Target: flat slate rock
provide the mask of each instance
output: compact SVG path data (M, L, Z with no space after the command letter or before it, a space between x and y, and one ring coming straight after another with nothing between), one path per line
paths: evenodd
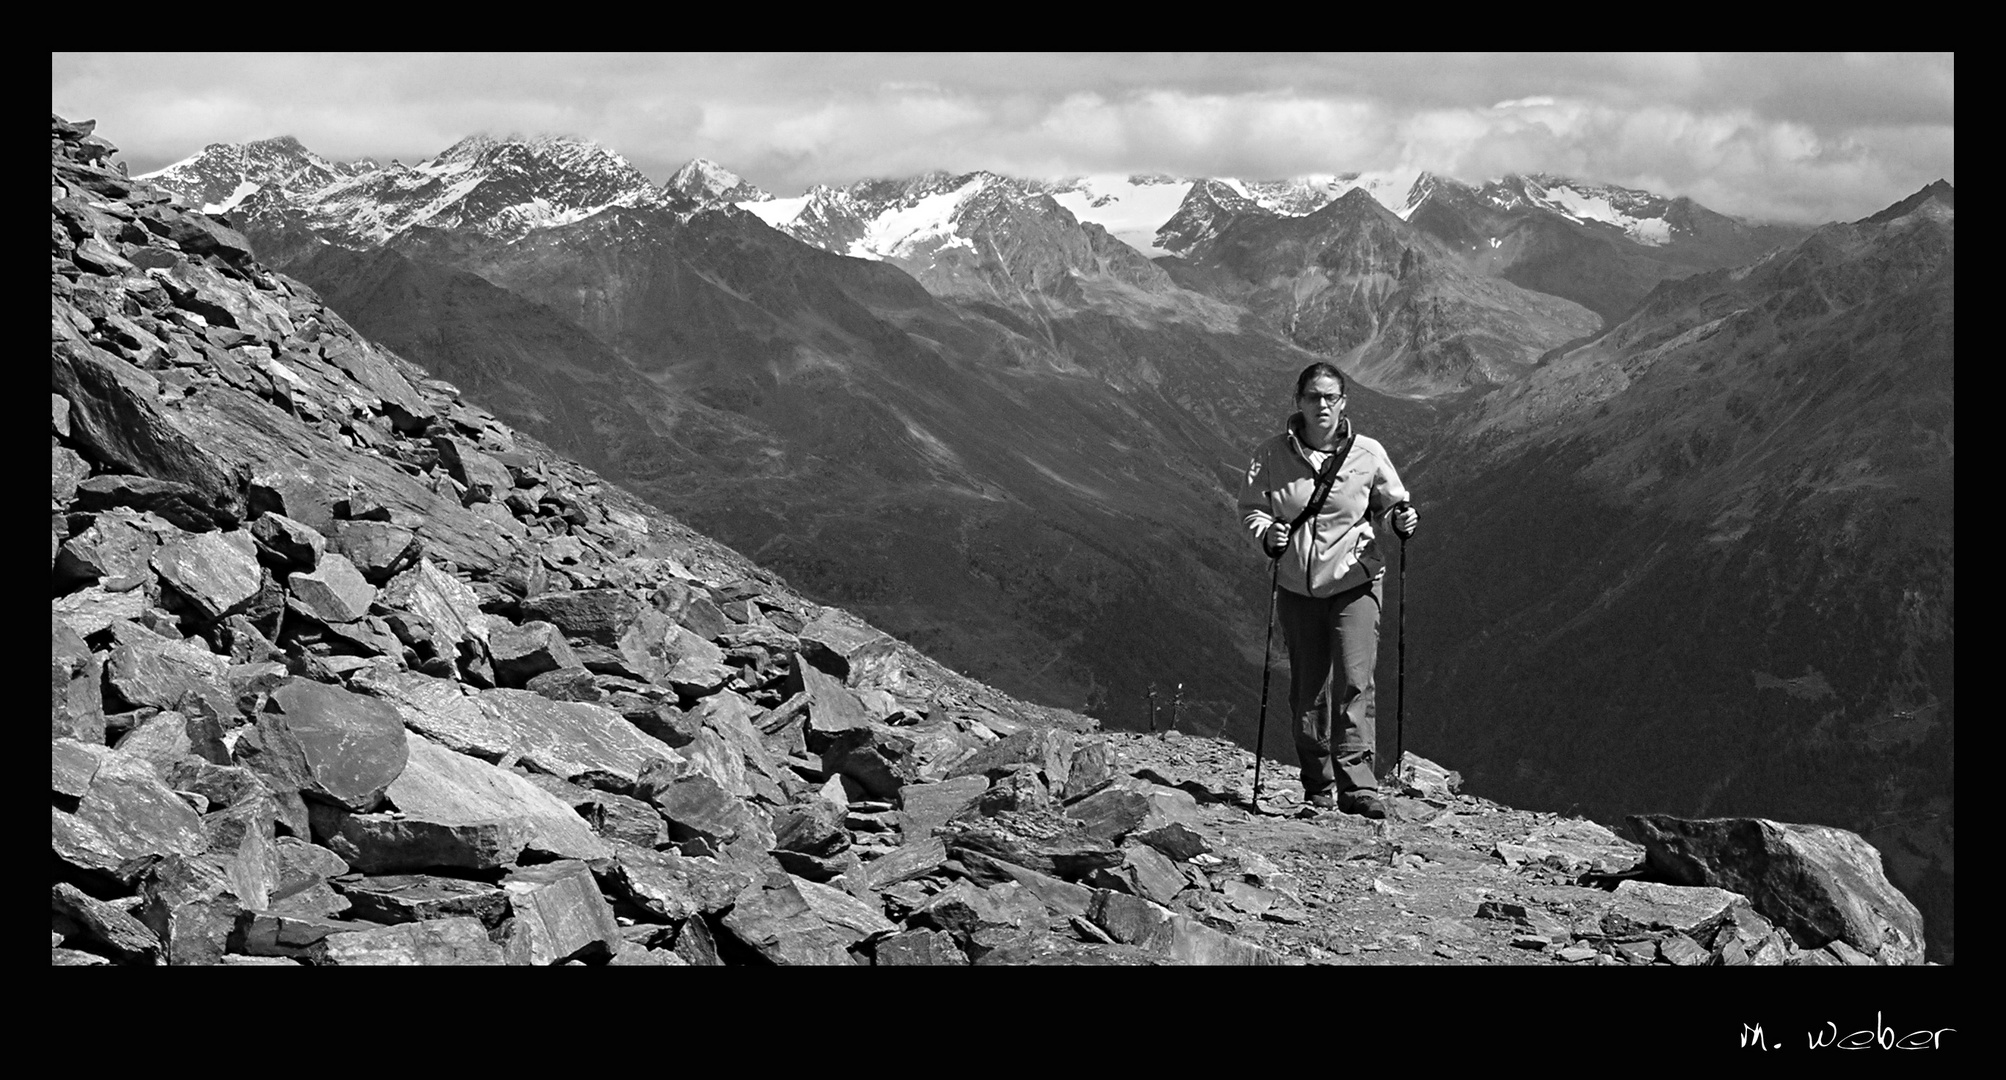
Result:
M153 576L152 557L166 539L186 536L165 520L149 513L118 509L95 515L88 526L74 536L64 535L55 568L58 578L76 582L95 582L108 591L120 594L143 584Z
M386 875L338 880L336 886L349 903L354 916L387 925L463 916L479 919L490 931L500 925L510 913L509 894L496 886L478 881L429 875Z
M215 620L248 603L260 590L261 574L252 537L246 532L239 530L227 533L209 532L181 535L162 545L151 557L151 565L162 581L190 602L206 619Z
M1069 806L1064 813L1082 822L1093 837L1115 844L1131 838L1155 848L1171 858L1186 860L1211 851L1211 840L1203 825L1195 798L1186 791L1137 780L1125 780L1101 789Z
M686 856L673 851L655 851L615 842L614 862L609 874L609 889L665 921L679 921L702 915L714 915L730 907L739 894L758 882L759 876L751 870L707 856Z
M68 738L57 738L51 742L52 777L52 793L80 799L88 789L90 781L97 771L99 760L111 750L100 744L91 744Z
M863 866L862 873L867 886L874 890L929 875L937 871L946 863L948 856L945 842L938 837L928 836L911 840Z
M480 920L469 917L456 917L330 935L303 952L312 964L327 966L501 966L504 961L501 947L492 942Z
M844 685L841 679L824 673L797 653L792 656L792 672L785 688L792 693L805 693L807 697L808 731L811 747L819 748L821 737L855 727L868 726L871 722L869 711L855 692Z
M216 655L198 642L176 641L137 629L121 635L107 662L105 682L116 698L131 707L150 706L164 710L177 708L188 697L205 698L213 694L227 701L228 658Z
M267 907L281 876L281 865L275 842L280 809L276 798L266 796L205 814L202 819L211 861L222 868L229 882L230 890L247 909L261 910Z
M1069 917L1083 917L1088 911L1095 889L971 851L961 851L956 854L973 881L982 884L996 884L1015 882L1039 900L1049 912Z
M915 929L894 934L877 941L873 954L874 966L967 966L970 962L950 933L928 929Z
M957 882L933 896L907 917L907 925L929 927L950 933L960 942L968 942L972 935L986 929L1016 929L1044 923L1049 915L1046 906L1036 894L1015 882L984 886L966 880Z
M270 701L279 719L260 718L257 731L267 737L267 750L274 755L293 756L292 747L280 748L281 735L291 741L303 759L306 774L299 790L353 811L368 811L381 804L386 790L403 772L408 756L406 731L396 711L382 701L335 686L297 678L272 691Z
M671 780L658 787L645 784L636 789L638 795L657 806L668 825L671 839L679 841L701 841L716 851L742 838L757 838L764 849L772 848L772 833L751 805L728 792L707 776L692 774Z
M92 586L54 599L51 604L52 616L63 623L80 636L89 636L100 632L115 623L139 619L148 604L143 592L136 589L120 592L109 591L102 586Z
M600 892L590 869L578 860L563 860L551 863L519 868L502 880L502 887L508 894L519 929L526 937L530 964L544 967L574 959L612 958L622 944L613 911Z
M528 597L522 601L521 609L523 621L541 621L555 625L568 637L611 647L617 644L623 631L639 617L646 606L643 601L622 589L612 588L551 591Z
M489 647L498 682L507 687L520 688L531 679L546 672L580 666L578 658L566 641L561 630L550 622L529 620L519 626L496 619L489 630Z
M814 619L806 623L797 634L803 653L810 661L831 672L848 687L870 687L896 682L898 676L897 641L887 634L838 609L823 609Z
M643 769L656 760L683 763L683 756L657 739L644 734L612 710L590 704L554 701L526 690L494 689L482 691L475 699L480 709L478 720L457 712L451 716L418 716L413 728L457 751L492 760L511 754L530 767L578 783L624 793L631 789Z
M666 822L655 808L644 801L609 792L592 791L577 809L591 830L604 841L620 841L651 849L666 842L669 836Z
M1411 752L1406 752L1395 769L1394 778L1403 794L1424 798L1446 799L1453 798L1460 788L1462 781L1461 774Z
M1023 728L986 746L957 765L949 774L950 778L973 775L987 775L994 779L1013 766L1027 764L1037 767L1054 786L1062 788L1069 775L1072 756L1077 744L1077 736L1063 729Z
M113 873L129 860L148 855L198 855L206 850L207 842L199 814L161 781L150 762L111 751L102 757L74 814L52 809L52 848L59 859L83 870Z
M52 912L67 916L77 922L91 939L126 963L150 964L160 952L160 939L151 929L120 907L95 899L69 883L58 883L51 887Z
M911 828L916 833L925 834L961 813L976 802L989 786L989 779L983 775L978 774L958 777L935 783L908 784L899 789L899 802L912 824Z
M1168 905L1178 893L1189 887L1189 881L1170 859L1155 849L1143 844L1131 844L1124 847L1122 865L1097 872L1090 881L1097 887L1112 888L1140 896L1160 904ZM1258 887L1231 880L1224 883L1229 903L1234 900L1234 889L1246 890ZM1267 902L1259 905L1260 909L1245 912L1258 917L1280 895L1270 890L1260 890L1269 894Z
M158 768L163 780L176 791L198 794L207 799L210 810L219 810L274 794L266 783L255 771L241 766L216 764L199 758L185 757Z
M519 775L446 748L419 736L408 742L409 760L402 774L387 789L388 800L408 819L420 819L453 826L505 820L522 824L527 838L524 850L563 859L602 859L613 853L572 807Z
M331 553L321 556L312 570L289 574L287 585L292 601L313 618L325 623L349 622L365 617L379 592L349 559L339 554Z
M1815 948L1835 939L1889 964L1922 964L1925 945L1922 918L1912 903L1886 879L1879 851L1856 833L1833 827L1791 824L1753 818L1685 819L1662 815L1631 816L1628 823L1644 840L1650 867L1677 881L1716 886L1747 895L1756 910L1792 935L1800 947Z
M1137 896L1106 890L1097 890L1089 907L1088 918L1118 942L1146 949L1181 964L1202 965L1262 966L1279 964L1279 959L1270 951L1224 933Z
M1598 823L1583 819L1564 819L1535 829L1514 846L1497 845L1501 856L1510 865L1534 862L1574 875L1590 872L1613 874L1631 870L1644 861L1644 850L1640 845L1622 838Z
M386 607L415 616L422 622L438 656L449 659L457 657L462 647L486 648L489 634L490 617L480 609L478 597L470 587L452 575L440 570L428 557L420 557L418 565L391 578L381 591L380 602Z
M871 936L896 932L900 928L885 917L879 905L866 902L841 890L795 876L793 883L813 912L840 933L851 936L851 943Z
M282 894L308 884L325 881L349 872L349 865L332 851L296 836L281 836L276 840L281 869L279 890Z
M817 916L789 876L778 872L742 892L722 921L724 928L767 961L777 966L854 966L857 960L845 948L852 939Z
M516 819L492 819L469 822L439 822L392 813L352 814L317 803L310 806L313 836L357 870L374 875L445 868L480 871L513 865L531 840L532 823Z
M422 733L458 752L468 753L486 760L499 760L507 750L481 742L475 735L487 722L474 691L459 681L406 670L373 669L356 672L349 680L349 688L387 701L410 731ZM440 733L460 733L463 737L459 742Z
M207 860L171 855L149 862L137 881L141 902L137 915L160 940L162 961L171 965L210 965L219 961L245 912L224 871Z
M241 948L249 955L279 957L303 957L317 944L334 935L356 933L383 928L383 924L362 920L338 920L327 916L303 914L274 909L262 912L252 912L243 925Z
M1712 931L1731 919L1731 910L1735 905L1748 903L1746 898L1734 892L1706 886L1679 886L1636 880L1626 880L1619 883L1611 903L1602 913L1600 923L1603 934L1613 938L1675 931L1695 937L1709 937Z
M901 788L919 780L919 762L914 753L915 745L895 728L868 722L827 735L820 759L822 770L848 777L874 798L888 800L896 797Z
M802 804L780 811L774 821L775 844L777 849L817 856L829 855L848 847L852 841L844 825L846 813L824 800L812 799Z
M250 524L250 531L259 549L289 568L311 570L317 566L326 553L326 538L322 533L306 524L276 512L264 512ZM355 569L353 563L343 558L350 568Z
M1120 865L1124 858L1117 847L1088 833L1079 823L1062 817L1051 819L1028 814L953 823L940 833L954 858L970 850L1009 863L1066 880L1080 880L1099 870Z

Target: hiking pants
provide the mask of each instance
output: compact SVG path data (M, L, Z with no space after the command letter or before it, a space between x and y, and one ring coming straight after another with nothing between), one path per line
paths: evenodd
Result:
M1374 763L1376 739L1374 679L1381 595L1378 579L1323 599L1306 597L1281 589L1277 601L1277 611L1290 659L1290 709L1295 720L1294 736L1306 798L1335 786L1338 792L1377 788Z

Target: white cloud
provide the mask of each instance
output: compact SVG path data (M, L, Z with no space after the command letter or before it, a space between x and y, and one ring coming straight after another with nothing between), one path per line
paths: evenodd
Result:
M711 157L779 195L867 177L981 168L1032 175L1151 172L1262 177L1419 167L1476 181L1506 171L1545 171L1690 195L1722 211L1806 221L1866 215L1940 176L1954 180L1954 57L1691 54L1254 55L1212 54L409 55L323 54L234 56L53 54L52 101L58 113L94 118L135 168L159 167L209 143L291 134L330 157L431 155L472 131L566 132L599 140L660 180L692 156Z

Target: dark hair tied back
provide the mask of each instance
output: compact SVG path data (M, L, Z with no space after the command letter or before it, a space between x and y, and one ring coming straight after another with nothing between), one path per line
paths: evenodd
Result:
M1331 377L1338 383L1340 395L1346 395L1348 388L1344 375L1330 362L1318 361L1303 369L1296 383L1295 397L1299 399L1307 390L1310 383L1319 377Z

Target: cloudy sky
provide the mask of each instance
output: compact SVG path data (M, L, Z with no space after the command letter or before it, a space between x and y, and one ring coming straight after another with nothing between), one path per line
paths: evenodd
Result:
M422 160L472 132L581 135L617 151L658 181L694 156L711 158L778 196L869 177L984 168L1028 178L1127 172L1275 178L1320 173L1421 168L1476 182L1508 172L1545 172L1692 197L1721 212L1765 220L1816 222L1865 216L1940 177L1955 182L1953 54L728 54L53 54L52 110L71 119L95 118L135 173L167 165L208 145L290 134L327 157Z

